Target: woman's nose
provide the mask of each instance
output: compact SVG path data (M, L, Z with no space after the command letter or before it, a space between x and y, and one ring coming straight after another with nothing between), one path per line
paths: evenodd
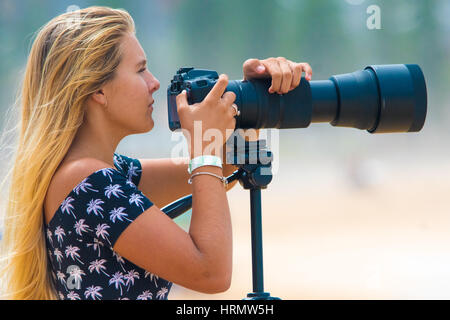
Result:
M156 81L155 87L155 91L159 90L160 86L160 84L159 79L158 81L155 77L155 83Z
M151 74L151 77L149 83L149 91L154 92L160 89L160 83L158 79Z

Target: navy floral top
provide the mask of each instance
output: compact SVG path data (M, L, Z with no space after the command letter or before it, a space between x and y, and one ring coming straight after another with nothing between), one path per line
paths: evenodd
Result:
M153 204L137 187L141 176L141 164L138 160L114 153L114 159L115 169L107 168L96 171L87 177L74 188L66 197L45 229L50 270L59 298L76 300L89 299L95 300L104 299L130 299L134 300L167 299L172 283L161 278L141 268L117 254L113 249L114 244L128 225Z

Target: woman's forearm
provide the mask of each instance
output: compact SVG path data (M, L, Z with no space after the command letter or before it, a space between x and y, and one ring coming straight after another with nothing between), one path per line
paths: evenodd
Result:
M218 281L227 289L231 281L232 259L232 232L230 212L225 188L222 183L218 178L208 175L198 175L193 178L193 198L191 223L189 233L194 243L200 252L205 263L205 276L210 277L210 281ZM221 176L223 172L221 168L210 166L204 166L194 170L193 174L199 172L209 172Z

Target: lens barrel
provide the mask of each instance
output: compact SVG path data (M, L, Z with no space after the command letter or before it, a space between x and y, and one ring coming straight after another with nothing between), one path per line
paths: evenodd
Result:
M355 128L374 133L407 132L416 132L421 130L425 121L427 110L427 92L424 76L419 66L414 64L397 64L395 65L371 65L362 70L351 73L332 76L328 80L312 81L308 82L304 77L297 88L284 95L269 94L268 89L271 84L271 79L243 81L230 81L226 91L233 91L236 95L236 102L242 114L237 119L236 128L277 128L281 129L294 128L306 128L311 123L327 122L334 126Z

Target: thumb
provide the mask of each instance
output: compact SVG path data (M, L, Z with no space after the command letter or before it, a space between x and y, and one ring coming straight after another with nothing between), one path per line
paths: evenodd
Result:
M186 90L183 90L180 94L176 96L177 111L178 111L183 108L187 106L188 104L187 98L187 94Z
M266 70L265 66L261 63L258 63L258 64L255 69L258 74L260 74L266 71Z
M266 68L262 62L258 59L248 59L244 64L243 69L244 77L245 79L252 78L258 78L266 74Z

